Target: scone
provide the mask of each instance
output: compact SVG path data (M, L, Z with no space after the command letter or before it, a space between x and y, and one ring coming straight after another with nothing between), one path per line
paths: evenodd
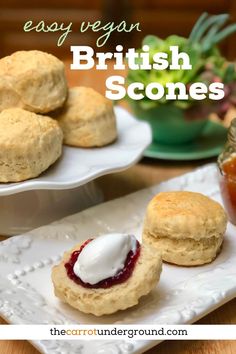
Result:
M35 50L31 50L29 51L19 51L0 59L0 111L7 108L17 107L37 113L47 113L62 106L67 96L67 85L64 70L64 65L59 59L52 55L47 53Z
M18 182L38 176L60 157L62 150L62 146L63 134L57 122L49 117L43 116L17 108L3 110L0 114L0 182Z
M85 313L89 313L99 316L107 314L111 314L119 310L123 310L138 304L140 297L149 293L156 285L159 279L161 271L162 263L160 254L147 245L140 245L134 236L121 234L108 234L99 237L93 240L87 240L85 243L76 245L71 251L65 253L63 258L60 264L53 267L52 274L55 295L73 307Z
M144 224L143 235L143 242L151 246L161 252L163 260L170 263L187 266L194 266L204 264L213 261L219 252L222 244L227 222L226 214L220 204L199 193L183 191L175 192L163 192L156 195L148 205Z
M69 88L68 98L63 108L54 114L53 117L57 119L63 131L64 137L64 144L79 147L98 147L106 145L114 141L117 136L116 122L112 102L105 98L100 94L91 88L85 87L75 87L70 89Z

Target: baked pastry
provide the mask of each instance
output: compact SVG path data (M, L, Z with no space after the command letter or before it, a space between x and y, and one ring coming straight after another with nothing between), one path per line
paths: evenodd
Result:
M67 96L67 85L64 70L64 65L59 59L52 55L47 53L35 50L31 50L29 51L19 51L0 59L0 111L7 108L18 107L37 113L46 113L62 106Z
M114 141L117 136L116 122L112 102L105 98L100 94L91 88L85 87L75 87L70 89L69 88L68 98L63 108L54 114L53 117L57 119L63 131L65 144L78 147L98 147L106 145Z
M212 262L220 251L227 222L226 214L220 204L199 193L183 191L176 192L163 192L156 195L150 202L147 209L143 232L143 242L151 246L161 252L163 260L170 263L187 266L194 266Z
M134 236L121 234L108 234L99 237L93 240L87 240L85 243L76 245L71 251L65 253L60 264L53 267L52 272L52 279L54 286L54 291L56 296L73 307L85 313L89 313L99 316L113 313L117 311L126 309L137 304L141 296L148 294L154 288L160 277L162 263L160 254L147 245L140 245Z
M62 151L62 146L63 134L57 122L49 117L43 116L17 108L3 110L0 114L0 182L16 182L21 181L38 176L40 174L58 159Z

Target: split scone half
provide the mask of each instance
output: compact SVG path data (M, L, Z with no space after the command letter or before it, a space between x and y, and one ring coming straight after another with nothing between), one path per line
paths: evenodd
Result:
M63 62L54 56L45 52L34 50L28 51L18 51L10 55L0 59L0 111L7 108L17 107L37 113L47 113L62 106L67 96L67 84L65 75Z
M44 171L51 165L61 156L63 135L61 130L57 122L49 117L43 116L18 108L12 108L1 111L0 115L0 182L17 182L36 177Z
M107 234L99 237L91 241L78 256L77 261L78 263L81 256L81 264L76 268L79 273L77 273L86 283L81 283L81 279L74 275L75 266L70 268L70 273L68 266L73 258L73 254L81 249L81 244L76 245L73 249L65 253L61 262L52 268L52 278L55 295L64 302L81 311L99 316L115 313L119 310L124 310L137 304L140 298L150 292L156 285L159 279L162 267L162 263L160 254L147 245L139 245L139 255L134 264L131 272L129 268L132 264L128 259L130 252L128 248L125 261L121 270L117 267L119 258L126 247L124 241L121 247L116 240L121 236L130 237L130 235L116 234ZM93 246L94 250L86 250L94 256L88 257L89 254L85 254L86 257L84 261L82 253L89 246ZM100 246L98 243L101 239L106 241ZM112 272L118 271L112 277ZM107 248L110 242L111 247ZM121 276L121 282L118 280ZM114 240L109 241L109 238Z
M107 99L93 89L88 87L74 87L69 89L68 98L63 108L57 111L52 116L57 119L63 131L64 137L64 144L77 147L100 147L112 143L117 137L116 119L115 116L112 102Z
M224 234L226 229L227 219L225 211L219 203L199 193L183 191L171 192L163 192L156 195L150 202L147 208L143 231L143 242L151 246L155 249L161 252L163 261L179 265L188 266L192 266L201 265L213 261L221 249Z

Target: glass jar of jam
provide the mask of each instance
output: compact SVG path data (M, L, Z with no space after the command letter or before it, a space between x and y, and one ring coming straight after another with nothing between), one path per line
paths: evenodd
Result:
M224 205L228 214L229 218L232 223L236 225L236 118L232 120L228 133L228 140L226 145L223 151L220 155L218 159L218 164L220 172L220 188Z

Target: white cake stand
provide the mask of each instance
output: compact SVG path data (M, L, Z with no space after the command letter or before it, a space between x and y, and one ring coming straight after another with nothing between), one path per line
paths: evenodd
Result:
M101 192L95 185L93 180L98 177L109 173L124 170L136 163L140 158L144 150L151 142L151 133L148 123L137 121L132 115L120 107L116 107L115 111L117 119L119 138L115 143L102 148L92 149L83 149L68 147L64 147L63 155L58 162L37 178L18 183L0 184L0 235L12 235L25 232L73 213L77 212L102 201L103 197Z

